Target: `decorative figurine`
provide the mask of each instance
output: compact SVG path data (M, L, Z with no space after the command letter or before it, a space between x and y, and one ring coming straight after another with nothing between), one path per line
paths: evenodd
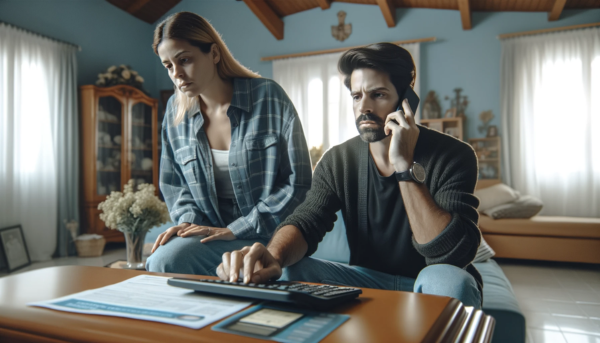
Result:
M331 26L332 35L335 39L343 42L343 41L347 39L352 32L352 25L350 24L345 24L346 12L343 11L339 11L337 15L339 24L337 25Z
M151 158L143 158L141 162L141 166L142 170L147 171L152 170L153 164L153 162Z
M480 113L479 118L483 125L479 126L478 127L479 132L483 134L487 132L488 130L488 125L490 121L494 118L494 115L491 110L487 110L489 111L484 111Z
M456 93L455 98L450 100L451 102L451 108L455 108L456 109L455 116L458 117L465 118L465 110L469 103L467 96L461 96L460 93L462 92L462 88L455 88L453 91ZM447 95L444 100L448 100L450 99Z
M441 117L441 108L438 99L437 94L433 91L429 91L424 102L422 114L422 119L436 119Z

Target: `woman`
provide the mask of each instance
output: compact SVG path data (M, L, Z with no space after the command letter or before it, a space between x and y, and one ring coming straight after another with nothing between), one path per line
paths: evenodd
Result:
M175 93L168 102L162 129L162 152L160 172L160 187L175 225L159 235L145 266L149 271L209 275L214 275L224 252L238 250L255 242L267 243L279 223L289 215L304 199L311 182L311 163L301 124L293 105L281 87L271 80L261 78L235 60L216 31L204 18L189 12L178 12L160 23L155 30L153 48L163 64L175 86Z

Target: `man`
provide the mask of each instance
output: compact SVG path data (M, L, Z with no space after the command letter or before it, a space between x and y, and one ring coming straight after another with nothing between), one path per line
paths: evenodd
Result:
M223 255L223 263L216 269L220 278L236 281L241 268L244 281L258 283L279 278L285 266L283 279L425 293L455 297L468 306L481 307L482 278L472 265L481 237L478 227L477 199L473 194L477 179L477 160L471 147L455 138L415 124L414 114L407 101L398 96L414 85L416 73L413 59L406 50L393 44L381 43L347 51L337 64L353 97L353 108L360 137L354 138L327 151L315 169L312 186L305 200L279 227L267 247L257 244ZM336 219L335 213L341 209L344 219L350 251L350 264L346 265L309 257L327 232L331 230Z

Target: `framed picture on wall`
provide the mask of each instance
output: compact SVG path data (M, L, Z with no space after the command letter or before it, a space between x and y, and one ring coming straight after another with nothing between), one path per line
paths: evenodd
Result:
M21 225L16 225L6 228L0 229L0 245L8 273L27 266L31 264Z
M447 110L444 115L444 118L454 118L456 117L456 113L457 109L455 108L451 108Z

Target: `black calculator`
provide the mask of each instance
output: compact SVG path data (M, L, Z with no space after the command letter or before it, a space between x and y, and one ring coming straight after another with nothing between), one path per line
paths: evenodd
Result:
M299 306L317 309L326 309L349 301L359 296L363 291L358 288L344 287L329 285L314 285L295 282L271 282L258 284L252 283L246 284L242 282L231 282L222 280L202 279L172 278L167 280L168 285L191 289L197 292L239 297L278 302L291 303Z

